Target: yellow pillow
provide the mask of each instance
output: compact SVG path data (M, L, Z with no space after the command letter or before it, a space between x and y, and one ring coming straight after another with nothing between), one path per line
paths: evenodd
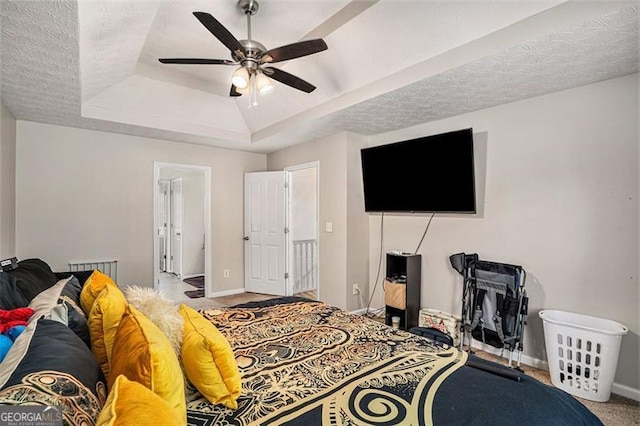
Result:
M240 374L232 349L228 341L216 327L196 311L183 304L180 308L180 313L184 316L185 324L183 334L183 343L181 351L181 357L186 375L189 380L207 400L215 404L220 403L231 409L237 409L237 400L241 393L242 389Z
M113 344L119 323L127 305L126 299L122 292L115 286L106 286L97 297L89 314L88 319L88 325L91 343L91 349L106 378L108 376Z
M127 379L124 375L118 375L110 391L107 400L96 422L96 426L119 426L142 425L179 425L184 423L168 405L164 400L141 384Z
M117 289L117 286L111 278L97 270L95 270L86 281L82 289L80 296L80 303L83 310L86 315L89 315L96 298L107 285L114 285Z
M161 397L183 422L186 423L186 405L183 374L177 357L168 339L157 326L136 309L128 305L117 329L111 360L111 366L108 378L108 384L110 389L119 375L124 375L130 380L140 383Z

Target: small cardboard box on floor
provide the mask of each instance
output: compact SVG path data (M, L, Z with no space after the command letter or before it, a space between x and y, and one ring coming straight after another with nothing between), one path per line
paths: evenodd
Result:
M419 312L419 327L430 328L434 328L452 337L454 347L459 345L459 336L460 318L448 313L434 309L426 308L422 308Z

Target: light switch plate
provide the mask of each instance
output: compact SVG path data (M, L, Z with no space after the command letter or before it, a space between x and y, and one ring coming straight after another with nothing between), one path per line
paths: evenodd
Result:
M332 222L326 222L325 227L325 231L331 233L329 232L333 232L333 226Z

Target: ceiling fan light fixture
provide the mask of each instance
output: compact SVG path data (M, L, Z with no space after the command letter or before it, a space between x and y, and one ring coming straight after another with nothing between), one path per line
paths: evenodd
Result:
M253 106L257 103L256 94L266 94L273 90L273 80L306 93L312 93L316 87L296 76L279 69L266 66L274 63L286 61L318 53L328 49L327 44L320 38L296 42L267 50L265 46L251 37L251 18L259 10L258 0L237 0L237 5L247 18L247 40L237 40L226 27L210 14L206 12L194 11L193 14L203 26L229 50L232 60L199 58L158 58L162 64L174 64L223 65L240 66L233 72L231 88L228 93L230 97L238 97L246 93L251 94Z
M232 82L234 86L238 89L244 89L248 87L250 78L249 73L245 67L239 67L233 74L232 78Z
M246 95L250 93L250 87L248 84L245 88L241 89L240 89L236 87L236 91L240 94L242 95Z
M260 72L256 75L256 83L257 89L261 95L264 95L271 92L274 88L273 85L270 80L267 76Z

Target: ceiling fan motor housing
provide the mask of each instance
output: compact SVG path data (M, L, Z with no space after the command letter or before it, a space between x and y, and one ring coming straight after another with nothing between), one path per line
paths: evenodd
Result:
M234 60L241 63L241 65L246 66L252 68L258 66L258 60L263 53L267 50L265 46L258 42L254 40L248 40L238 40L246 50L246 54L245 58L238 56L235 52L231 52L231 55Z
M239 0L237 4L239 8L243 11L244 14L253 15L258 12L259 6L257 0Z

